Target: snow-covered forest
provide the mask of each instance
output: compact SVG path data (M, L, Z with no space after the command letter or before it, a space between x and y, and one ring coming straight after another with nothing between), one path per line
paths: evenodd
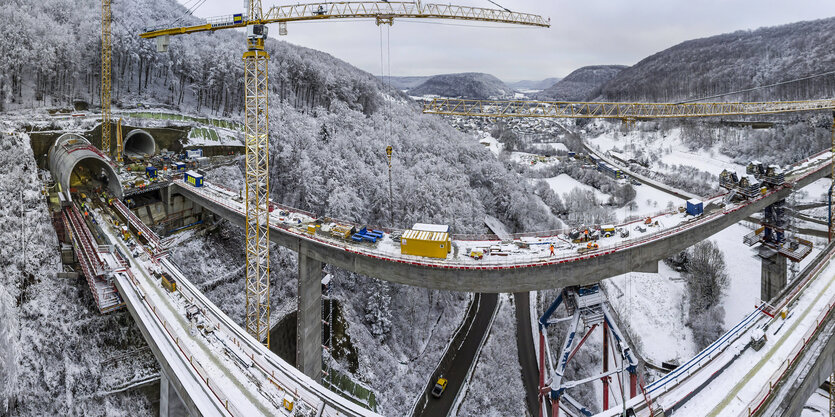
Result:
M650 56L623 71L600 88L598 96L611 101L650 101L673 102L700 97L704 97L768 85L824 73L831 71L835 62L835 54L830 47L835 31L835 17L751 30L743 30L684 42ZM817 98L831 98L835 92L835 80L831 75L723 97L714 100L731 101L803 100Z
M123 392L123 388L157 375L156 363L127 311L101 315L83 278L58 278L61 269L58 242L41 190L37 167L33 158L28 135L4 135L0 136L0 165L7 167L0 188L0 231L0 288L0 377L0 414L31 416L48 415L122 416L151 414L151 405L146 397L135 392Z
M629 184L567 162L536 169L512 162L513 150L533 151L535 146L509 145L525 136L508 130L497 137L508 145L498 157L471 135L453 128L448 119L420 115L420 107L399 91L387 89L376 77L324 53L273 39L266 44L270 54L271 128L270 184L272 200L328 216L374 225L404 228L418 222L450 224L456 233L485 233L484 216L495 216L514 233L617 221L616 211L635 207L640 195L655 212L664 208ZM0 416L81 415L89 416L154 415L153 395L128 387L157 377L156 363L127 311L99 315L83 278L62 278L59 245L40 187L39 173L27 135L0 135L0 165L5 167L0 189ZM470 295L401 286L329 267L333 296L347 325L345 343L356 349L356 358L335 354L330 366L371 388L384 415L408 415L464 314ZM156 107L194 115L241 118L243 34L225 31L174 38L168 53L156 53L154 43L136 36L146 28L182 17L184 23L194 22L174 0L141 0L113 3L113 97L115 108ZM99 106L100 3L90 0L7 0L0 14L8 23L0 27L0 112L37 119L47 109ZM716 173L694 164L738 167L753 159L786 165L827 147L830 139L829 117L817 117L779 120L770 130L723 125L719 122L638 122L629 133L608 122L574 124L583 135L553 134L566 149L582 152L583 139L639 160L632 169L700 196L716 192ZM807 75L833 63L826 47L835 18L685 42L620 72L605 68L615 78L600 91L607 98L663 99L682 98L777 81L779 76ZM213 226L182 234L171 255L188 277L236 322L244 323L242 230L221 221ZM525 404L516 356L514 316L510 299L504 298L461 408L462 415L515 415ZM690 250L683 271L689 304L681 307L695 346L702 347L728 326L720 302L729 290L720 246L705 243ZM296 309L296 253L274 246L271 265L273 322ZM835 85L830 81L794 84L767 96L752 94L743 98L804 98L832 95ZM572 378L590 377L600 366L600 341L595 335L578 355L566 374ZM208 171L209 180L237 189L243 184L241 164ZM598 408L600 395L591 388L574 396ZM581 84L564 84L570 93L588 92L588 80L574 80ZM555 290L540 293L538 312L555 297ZM71 121L61 127L92 129L91 122ZM384 149L393 146L391 185ZM550 335L552 346L560 344L564 331L557 329ZM579 183L569 188L551 180L559 177ZM544 123L526 125L530 132L546 128ZM506 398L490 397L496 390L508 390Z

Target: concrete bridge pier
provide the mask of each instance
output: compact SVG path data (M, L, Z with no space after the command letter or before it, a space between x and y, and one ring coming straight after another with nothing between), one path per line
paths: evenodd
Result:
M322 371L322 297L321 282L323 275L323 262L310 257L305 242L300 242L298 254L298 287L297 330L296 367L306 375L321 383Z
M174 385L170 383L169 379L163 370L160 374L160 417L188 417L189 413L179 395L174 388Z
M761 253L761 300L768 302L778 295L782 289L787 285L787 258L772 250L768 250L768 253Z

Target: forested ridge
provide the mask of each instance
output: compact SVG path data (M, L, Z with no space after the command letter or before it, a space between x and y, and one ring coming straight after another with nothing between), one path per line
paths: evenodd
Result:
M686 41L650 56L621 72L602 87L598 96L606 100L621 101L631 100L667 102L702 97L777 83L835 70L835 52L831 47L835 37L835 17L750 30L746 30ZM832 97L835 93L835 74L776 87L722 97L720 101L788 100Z
M152 26L169 23L182 16L182 21L176 25L196 24L199 20L184 15L185 9L174 1L137 0L113 3L112 94L115 106L127 106L140 102L156 104L227 116L239 113L243 105L243 71L241 58L244 48L244 34L234 31L173 37L168 53L157 53L154 41L140 38L139 34ZM35 4L30 0L11 0L0 11L3 21L16 23L0 26L0 105L7 109L68 105L76 98L96 106L100 105L100 2L88 0L51 0ZM271 39L266 47L272 58L270 62L270 89L277 97L300 107L328 107L335 99L370 112L375 104L372 99L378 91L378 84L374 77L325 53Z
M567 76L544 90L536 94L537 98L541 99L563 101L581 101L590 99L599 88L605 83L613 78L627 67L620 65L595 65L582 67L572 72Z
M535 204L526 185L482 148L437 118L421 115L418 107L396 90L387 90L376 77L322 52L271 39L265 47L270 54L271 126L271 166L272 192L275 200L324 214L345 216L348 220L405 226L418 220L450 223L467 232L484 232L483 214L495 214L516 230L554 226L554 219ZM172 0L141 0L113 3L113 99L117 108L140 104L168 107L188 113L240 117L243 108L242 67L243 34L233 30L173 37L168 53L157 53L154 42L137 36L152 25L166 24L183 15L185 9ZM12 4L0 11L7 20L21 23L0 28L4 53L0 61L0 89L5 109L70 106L75 98L99 104L100 30L98 1L51 0L35 8L30 1L12 0ZM390 214L384 150L387 145L394 146L394 215ZM186 16L180 24L194 24L196 19Z
M474 73L469 73L443 74L433 76L409 90L409 94L413 96L428 95L436 95L446 97L455 97L475 99L502 98L513 94L515 91L493 75L482 73Z

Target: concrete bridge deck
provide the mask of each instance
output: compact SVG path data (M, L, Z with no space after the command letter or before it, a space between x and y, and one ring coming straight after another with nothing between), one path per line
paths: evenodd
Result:
M787 183L757 198L721 208L717 207L699 217L684 220L671 216L672 227L627 240L608 238L613 243L607 246L603 239L599 250L580 255L573 246L552 256L542 251L512 253L494 260L474 260L464 254L451 255L446 259L433 259L399 254L388 235L375 247L310 234L304 229L306 221L313 221L313 216L300 210L286 209L290 214L282 217L277 210L272 214L270 239L277 244L305 254L315 260L361 274L401 284L444 290L479 292L518 292L596 283L605 278L633 271L655 271L658 261L687 248L789 196L791 192L829 174L830 159L828 151L796 166L787 175ZM170 190L183 195L216 214L240 226L244 224L245 206L235 193L212 185L196 188L181 181L174 181ZM503 245L499 240L453 240L453 246L464 247ZM557 234L534 239L562 244Z
M191 415L212 416L291 416L303 412L319 416L378 416L372 412L328 390L279 358L235 323L196 289L166 255L155 256L152 248L129 248L110 224L111 213L101 209L93 209L89 212L95 217L113 248L99 250L127 307L161 366L166 379ZM176 292L167 292L154 277L154 271L166 273L177 281ZM294 402L295 414L282 407L285 397Z

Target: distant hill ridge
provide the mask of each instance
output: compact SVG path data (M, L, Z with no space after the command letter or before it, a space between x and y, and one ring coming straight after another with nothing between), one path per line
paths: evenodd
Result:
M800 22L748 31L741 31L686 41L650 56L618 74L600 88L599 97L606 100L675 101L708 96L786 81L835 70L835 51L832 47L835 36L835 17L820 20ZM835 97L835 77L827 76L751 92L722 97L718 100L731 101L787 100Z
M471 73L442 74L431 77L421 84L409 90L408 94L413 96L428 95L436 95L450 97L455 97L477 99L486 99L494 97L499 98L508 96L513 94L515 91L493 75L482 73Z
M552 77L541 80L524 80L510 83L506 82L505 84L515 89L520 90L543 90L548 88L552 86L562 79L558 77Z
M400 90L407 90L415 87L421 84L430 78L432 76L377 76L383 83L387 83L391 85L391 87Z
M555 84L537 94L536 97L540 99L563 101L578 101L587 100L598 91L601 86L610 80L628 67L621 65L596 65L582 67L574 71L564 78Z

